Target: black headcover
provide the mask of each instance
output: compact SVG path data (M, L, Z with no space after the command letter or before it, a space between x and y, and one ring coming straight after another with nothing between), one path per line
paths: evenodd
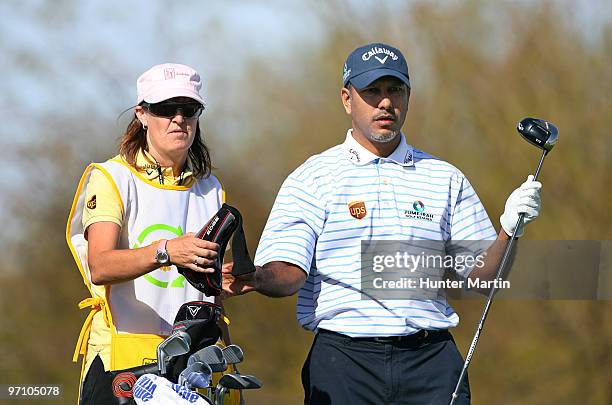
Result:
M191 301L182 305L177 312L173 326L173 333L181 330L187 333L191 339L191 345L189 353L193 353L201 348L214 344L220 336L220 332L217 323L221 316L222 312L221 307L213 303L201 301Z
M225 251L232 235L232 254L234 263L232 271L233 275L237 276L250 273L255 271L255 267L249 255L243 228L242 223L242 217L240 213L236 208L224 203L221 208L196 235L199 238L219 244L220 248L217 257L213 266L216 272L212 273L199 273L186 268L178 267L178 271L184 276L190 284L207 296L216 296L220 294L222 286L222 275L221 270Z
M181 330L187 333L191 339L191 345L188 353L171 359L167 367L166 378L174 383L178 381L179 374L186 366L190 355L205 347L215 344L220 336L220 330L217 323L222 314L221 307L215 304L201 301L194 301L183 304L178 311L173 326L173 332ZM157 362L122 370L110 371L113 377L112 388L116 404L134 404L132 397L132 389L138 378L143 375L149 373L159 375L159 370Z
M191 339L191 345L188 353L174 358L170 360L166 377L173 382L177 382L180 372L186 368L188 359L190 355L205 347L215 344L219 340L221 333L218 322L222 314L221 306L212 303L201 301L193 301L183 304L178 311L173 326L173 333L181 330L187 333Z

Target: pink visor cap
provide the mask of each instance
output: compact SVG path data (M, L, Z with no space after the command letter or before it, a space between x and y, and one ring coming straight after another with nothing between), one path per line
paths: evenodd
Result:
M187 97L196 100L204 105L204 101L199 93L202 86L202 82L200 76L197 71L186 65L167 63L154 66L141 75L137 80L137 105L144 101L150 103L157 103L175 97Z

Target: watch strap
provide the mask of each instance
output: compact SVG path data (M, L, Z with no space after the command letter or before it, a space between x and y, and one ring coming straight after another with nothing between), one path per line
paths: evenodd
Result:
M159 241L158 247L156 253L156 260L158 264L163 265L168 265L169 263L169 255L166 248L167 240L168 239L163 239Z

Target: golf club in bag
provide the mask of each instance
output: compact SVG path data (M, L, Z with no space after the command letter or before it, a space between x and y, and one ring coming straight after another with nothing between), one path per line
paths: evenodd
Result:
M548 153L552 150L558 139L558 129L551 123L540 119L530 118L525 118L517 124L517 130L523 138L533 145L541 149L542 153L536 170L534 176L533 181L537 181L543 162ZM492 303L493 297L498 289L494 287L489 292L485 306L465 360L464 365L451 398L450 405L454 404L457 398L479 338ZM515 230L507 245L495 277L497 279L501 278L510 255L516 238L516 231L522 226L525 214L520 214L515 227Z
M252 375L225 374L220 380L215 390L215 404L220 405L224 405L225 401L225 395L228 390L249 390L261 388L263 384L261 382L258 378Z
M242 349L236 345L230 345L222 349L215 344L201 349L189 357L188 366L180 373L177 385L165 378L154 374L146 374L138 378L133 388L133 399L136 404L149 405L187 405L191 404L212 405L224 405L228 400L235 401L236 397L227 396L236 391L250 390L262 388L263 384L256 376L233 373L228 373L221 376L215 386L212 380L212 374L216 372L225 371L228 365L243 361L244 356ZM207 389L206 395L202 390Z

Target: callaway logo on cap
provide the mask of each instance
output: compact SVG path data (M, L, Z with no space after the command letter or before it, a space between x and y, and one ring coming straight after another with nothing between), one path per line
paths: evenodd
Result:
M373 43L355 49L348 57L344 65L343 74L343 83L345 87L349 82L358 89L362 89L381 77L386 76L393 76L403 81L410 88L410 83L407 62L402 54L398 49L382 43Z

